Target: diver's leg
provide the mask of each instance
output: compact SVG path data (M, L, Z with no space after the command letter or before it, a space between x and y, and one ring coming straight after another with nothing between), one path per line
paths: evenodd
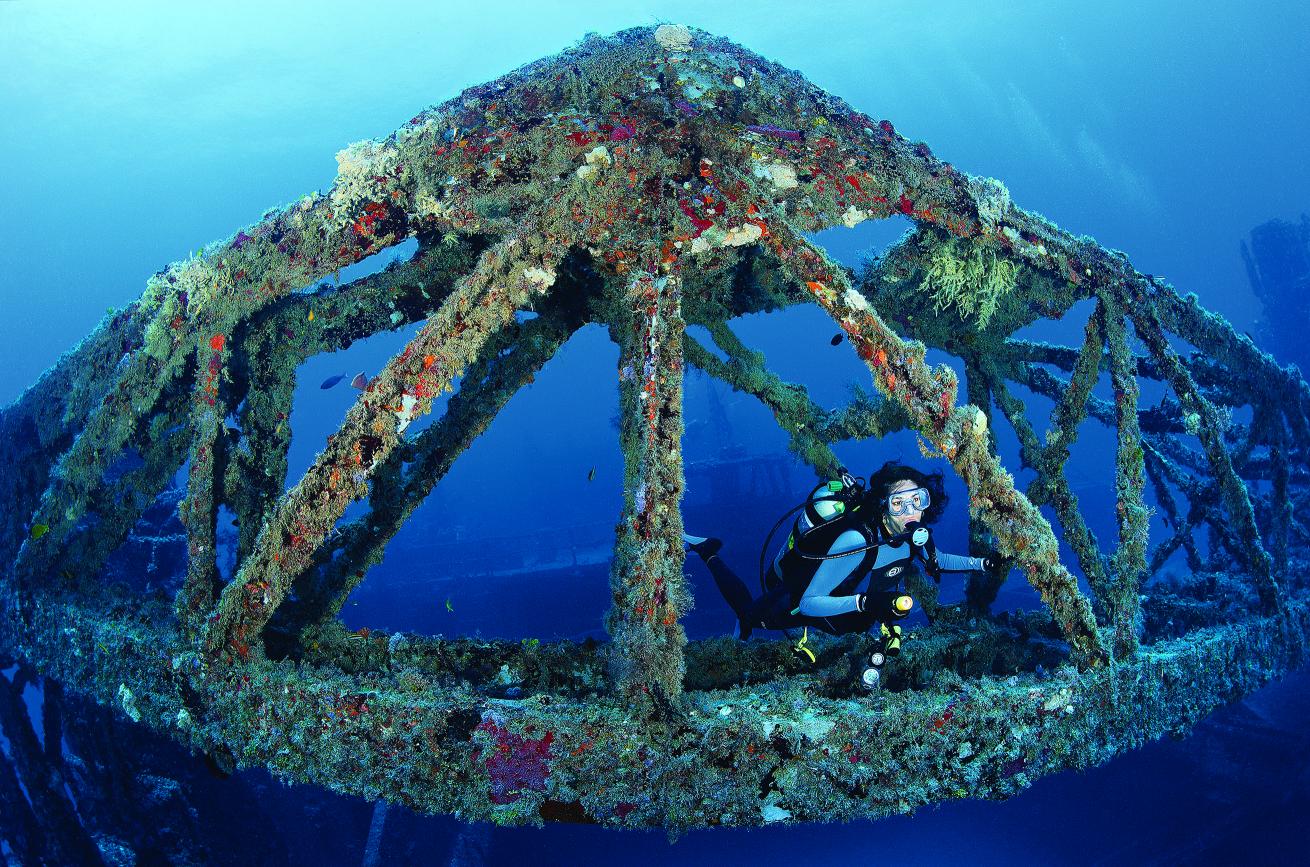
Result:
M692 545L692 550L701 555L710 571L721 594L731 607L739 622L737 637L746 640L753 629L760 621L755 612L757 602L745 584L727 565L717 553L718 548L722 544L716 539L709 539L698 545ZM719 542L707 553L703 553L708 542Z
M699 555L702 559L707 561L720 550L723 544L722 540L714 537L697 537L683 532L683 539L689 549Z

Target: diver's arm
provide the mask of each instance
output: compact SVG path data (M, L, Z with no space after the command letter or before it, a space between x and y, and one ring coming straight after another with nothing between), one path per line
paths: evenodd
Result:
M938 566L942 572L952 572L985 571L984 558L970 557L948 553L938 550L936 554Z
M818 569L805 590L799 605L800 614L811 617L828 617L859 610L858 595L832 596L831 592L852 574L866 556L861 552L822 561ZM831 545L827 554L831 555L862 548L868 544L864 536L855 530L849 530L842 533Z

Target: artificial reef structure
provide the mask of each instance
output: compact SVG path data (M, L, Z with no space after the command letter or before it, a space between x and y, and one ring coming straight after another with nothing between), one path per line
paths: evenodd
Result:
M595 37L422 112L387 138L343 149L336 181L152 276L140 300L110 317L0 416L1 653L229 766L265 766L282 778L475 820L687 827L878 818L954 797L1010 797L1044 774L1092 765L1165 734L1173 734L1303 662L1307 637L1305 563L1310 391L1304 379L1163 280L1137 271L1126 257L1018 207L1000 182L969 175L789 70L712 34L669 24ZM783 641L687 640L679 619L689 610L680 522L683 371L690 364L765 403L818 480L836 474L833 443L908 429L967 484L972 538L1001 552L1008 569L970 582L966 606L938 606L931 583L912 588L930 617L874 695L859 692L850 666L873 646L871 638L818 639L813 665ZM607 643L536 643L346 631L336 615L409 515L509 400L578 328L599 322L615 340L625 485L614 545ZM818 304L864 361L876 389L823 409L735 337L728 319L797 304ZM420 332L369 382L305 475L290 485L286 461L296 369L306 358L417 321ZM185 555L175 593L132 593L96 578L184 466ZM1083 424L1115 430L1116 540L1096 539L1064 471ZM858 274L842 268L808 238L814 231L899 215L914 229ZM1016 332L1077 309L1088 317L1081 346L1033 342ZM330 281L339 270L416 237L413 258L344 285ZM989 608L1005 575L1035 586L1045 610L992 615ZM996 426L1012 426L1034 479L1022 492L997 458ZM217 566L217 516L230 512L237 524L236 567L226 580ZM931 347L961 359L967 382L924 359ZM1044 433L1031 424L1024 398L1054 404ZM1149 486L1168 533L1151 540ZM1069 545L1064 551L1039 507L1050 506ZM440 419L410 427L451 390ZM704 325L718 353L685 331ZM342 519L355 502L367 502L366 518ZM1187 568L1153 578L1171 556Z

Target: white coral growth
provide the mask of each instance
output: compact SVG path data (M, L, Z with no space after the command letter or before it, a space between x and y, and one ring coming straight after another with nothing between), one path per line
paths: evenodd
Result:
M669 51L685 52L690 50L692 37L690 30L684 25L672 25L666 24L658 27L655 32L654 37L659 45Z

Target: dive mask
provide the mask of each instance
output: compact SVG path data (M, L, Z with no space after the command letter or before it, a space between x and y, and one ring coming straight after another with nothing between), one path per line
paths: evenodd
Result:
M920 487L912 490L895 492L886 498L887 509L889 516L898 517L906 515L913 511L924 512L931 503L930 493L926 488Z

